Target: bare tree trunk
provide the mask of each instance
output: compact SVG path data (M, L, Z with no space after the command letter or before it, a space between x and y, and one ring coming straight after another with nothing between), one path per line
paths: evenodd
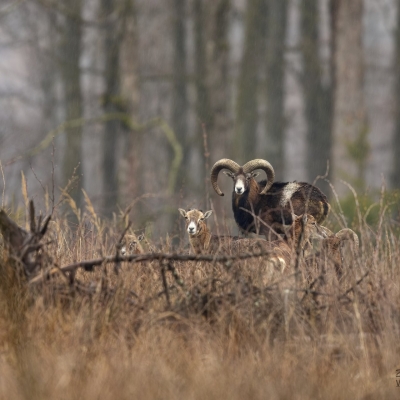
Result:
M56 88L58 76L57 63L59 39L57 34L60 29L59 23L57 23L57 16L55 11L51 9L41 10L44 18L45 19L38 21L35 14L32 16L28 9L27 21L30 25L32 40L32 45L35 49L38 58L40 58L40 86L43 93L43 99L42 108L43 118L42 123L44 135L60 123L57 119L57 93ZM46 46L41 45L40 38L40 29L43 29L44 23L46 27ZM33 23L29 20L34 19Z
M82 33L81 22L82 0L71 0L69 3L69 13L65 17L65 25L62 38L61 55L61 74L64 92L65 112L65 116L66 120L78 120L83 118L82 93L80 79L80 68L79 63L81 51ZM70 194L79 207L81 205L82 197L81 187L83 186L82 181L82 127L80 125L74 128L69 128L66 132L66 146L63 164L63 186L72 178L74 170L79 179L71 189Z
M394 64L395 84L394 86L395 90L394 94L396 115L395 113L395 123L393 143L393 168L391 178L391 184L393 188L400 189L400 156L399 158L400 150L400 0L397 0L397 24L395 34L395 51Z
M128 115L134 120L138 120L139 110L139 59L137 19L135 0L125 0L124 11L126 22L121 43L121 93L126 103L127 111ZM124 127L125 138L123 168L123 173L121 179L121 186L120 193L130 202L141 194L140 188L144 186L140 180L143 174L139 174L141 157L142 141L142 134ZM139 203L136 207L140 207Z
M105 20L104 27L104 43L105 65L104 75L105 83L104 105L103 106L105 114L112 114L121 111L120 107L122 103L120 92L120 66L119 59L120 55L122 23L121 19L117 18L118 12L118 7L113 0L102 0L101 4L102 8L102 16ZM105 129L103 139L103 184L105 213L109 215L115 210L118 199L118 195L117 146L120 134L121 124L119 119L109 119L105 124Z
M209 9L209 3L202 0L194 0L193 6L194 22L195 54L195 84L197 97L196 102L196 114L197 118L196 125L197 129L195 143L198 150L202 155L203 143L203 129L207 132L212 131L213 119L213 111L211 107L210 96L210 89L207 78L210 71L214 72L209 62L208 55L206 49L206 45L209 39L208 30L208 25L213 16L208 13ZM195 173L201 182L204 182L205 174L204 167Z
M228 110L230 101L229 94L229 88L228 67L229 63L228 28L228 18L230 7L230 0L210 0L206 1L200 0L195 0L193 9L195 24L195 65L197 102L196 109L198 124L196 143L200 151L204 155L206 166L200 171L196 171L200 176L206 187L206 202L208 207L208 185L205 181L208 177L211 164L217 160L227 156L227 150L226 146L228 137L229 127L231 123ZM204 141L203 128L207 141L207 149L204 148Z
M231 6L230 0L210 0L211 7L210 18L212 23L210 37L211 46L209 82L211 103L212 107L212 125L208 131L209 137L209 145L212 152L213 160L217 160L226 156L226 145L231 129L232 122L229 113L229 105L231 101L229 87L229 46L228 42L229 14Z
M330 158L332 143L332 92L330 84L323 84L322 67L319 52L319 40L318 25L319 21L318 4L318 0L302 0L301 7L302 43L301 47L302 51L304 70L302 80L305 103L305 114L308 127L307 134L307 146L308 152L306 160L307 164L308 180L312 181L319 175L321 176L325 174L327 167L327 163ZM326 194L329 190L329 185L324 181L318 181L317 184ZM331 171L329 171L328 179L331 175Z
M366 114L363 96L364 67L363 62L362 31L363 0L332 0L333 44L333 56L335 80L333 126L333 176L337 184L340 177L361 189L364 185L365 169L369 148L367 140L367 127ZM341 192L336 185L340 195Z
M265 22L266 12L266 0L249 0L247 5L246 20L246 27L244 47L240 70L240 74L238 80L238 90L236 108L236 121L233 153L238 163L241 164L254 157L257 146L256 139L256 133L258 122L258 87L260 82L259 75L260 68L265 58L266 46L263 42L265 39L266 26Z
M185 10L186 4L186 0L173 0L174 14L175 17L173 29L174 51L175 51L173 65L173 93L172 116L172 126L175 132L177 139L184 149L182 163L177 176L177 190L185 183L188 160L188 146L187 142L188 126L187 121L188 107L186 75L186 58L187 58L185 42L186 34L185 24L186 16Z
M268 140L268 144L266 157L273 166L276 172L277 179L283 179L284 175L284 130L285 126L284 113L284 83L285 63L284 59L287 15L287 0L270 0L268 4L268 16L267 23L268 27L267 38L267 54L266 77L267 91L266 89L267 103L266 124Z

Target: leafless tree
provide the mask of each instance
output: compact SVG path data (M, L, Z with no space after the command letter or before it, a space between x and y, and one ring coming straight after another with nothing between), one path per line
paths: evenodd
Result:
M393 64L395 77L394 93L395 103L395 124L393 146L393 166L391 178L391 183L394 188L399 189L400 187L400 159L399 155L400 149L400 1L397 1L397 24L395 32L395 55Z
M177 182L179 188L185 181L189 155L188 148L188 125L187 121L188 113L187 78L187 54L185 38L186 38L186 0L173 0L174 17L173 24L173 42L174 46L173 67L173 92L172 115L172 126L175 132L178 142L188 151L184 151L182 164L178 173Z
M59 57L62 82L64 92L65 118L68 121L78 121L83 119L83 107L81 81L80 61L82 45L82 0L73 0L69 1L67 10L63 13L64 19ZM71 195L79 207L81 205L82 195L81 188L83 187L82 176L82 125L78 122L75 127L71 127L66 130L66 142L63 165L63 177L65 185L72 177L74 170L78 178L76 182L71 188Z
M303 68L302 81L304 94L305 108L305 113L307 124L307 145L308 153L306 158L308 179L313 180L319 175L321 176L325 174L327 167L327 162L331 157L332 135L332 91L331 80L326 80L323 83L323 68L320 55L319 15L318 4L318 0L303 0L301 3L301 20L302 36L301 45L303 60ZM328 193L328 184L324 181L319 181L318 184L325 193Z
M363 18L363 0L332 0L332 23L333 45L334 86L333 142L333 158L334 178L343 178L355 184L363 185L365 177L365 168L368 151L366 109L363 96L364 82L364 64L362 38Z
M285 43L286 33L288 0L272 0L268 2L268 13L267 24L268 28L267 35L267 56L266 81L267 107L266 122L268 142L266 156L275 169L278 179L283 179L284 175L284 133L285 129L284 102L285 54Z
M124 106L120 91L120 55L123 31L124 33L125 20L122 12L123 8L123 2L119 3L111 0L101 0L101 19L103 20L104 38L104 50L105 66L104 70L105 90L103 101L104 114L113 114L124 111ZM106 213L109 214L114 211L118 200L118 164L117 149L118 141L120 137L121 123L119 118L107 118L105 125L103 140L103 183L105 206Z
M244 46L237 85L236 116L234 144L232 152L235 156L235 159L241 162L254 158L254 153L256 149L256 133L258 122L258 90L260 83L260 68L265 60L266 48L265 42L266 38L266 24L267 2L264 0L249 0L247 5L246 14Z

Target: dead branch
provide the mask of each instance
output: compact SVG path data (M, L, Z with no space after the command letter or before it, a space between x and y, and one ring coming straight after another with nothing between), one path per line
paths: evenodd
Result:
M43 250L44 244L40 242L47 230L51 217L51 216L46 217L43 222L41 215L36 221L34 204L32 200L29 201L29 218L30 232L27 231L19 226L8 216L4 210L0 210L0 231L4 238L5 246L9 253L11 259L17 260L23 267L25 275L29 276L34 273L37 268L43 266L44 255Z
M123 256L107 256L95 259L82 261L71 264L58 268L53 268L45 273L39 275L30 280L30 284L35 284L40 283L54 275L60 272L70 272L82 268L90 272L94 267L116 262L117 261L124 262L122 261L130 262L153 261L194 261L217 262L224 262L228 263L235 260L241 260L269 255L271 251L262 251L264 252L250 253L246 253L239 255L229 256L231 255L223 255L219 256L206 254L202 255L169 253L154 253L134 254Z

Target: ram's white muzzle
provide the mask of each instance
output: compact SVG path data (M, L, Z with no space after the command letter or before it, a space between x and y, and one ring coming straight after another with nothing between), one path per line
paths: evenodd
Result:
M238 179L235 184L235 189L234 187L236 194L240 195L244 193L245 189L245 185L243 180L242 179Z

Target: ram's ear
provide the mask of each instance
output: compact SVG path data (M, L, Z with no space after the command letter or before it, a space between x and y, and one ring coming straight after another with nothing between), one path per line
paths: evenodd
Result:
M137 239L138 241L142 241L143 240L145 236L143 232L142 234L137 237Z
M250 177L255 178L261 174L258 172L251 172L250 175Z
M205 212L204 215L204 219L206 219L210 217L213 211L211 210L209 210Z
M186 218L187 214L185 210L180 208L178 209L181 215L185 218Z

